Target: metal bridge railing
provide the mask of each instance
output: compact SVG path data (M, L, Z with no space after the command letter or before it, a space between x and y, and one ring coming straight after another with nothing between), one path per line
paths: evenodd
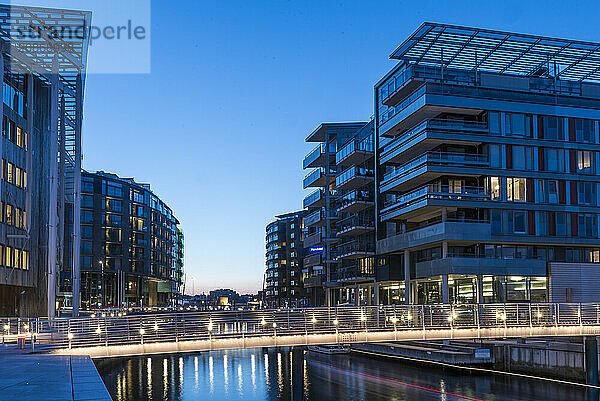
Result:
M63 318L47 319L0 318L3 342L15 341L19 335L31 339L36 348L52 350L69 348L174 342L198 340L325 334L337 334L363 332L396 332L412 330L482 329L490 328L582 326L600 325L600 303L509 303L505 304L425 305L405 305L253 310L231 311L180 312L155 314L74 318Z

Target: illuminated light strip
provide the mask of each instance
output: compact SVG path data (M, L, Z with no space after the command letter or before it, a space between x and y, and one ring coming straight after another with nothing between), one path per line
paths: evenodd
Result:
M448 363L414 358L395 355L378 353L353 349L350 351L365 354L381 357L386 357L423 363L438 365L451 368L469 370L488 373L505 375L537 380L553 382L561 384L586 387L596 389L600 389L600 386L557 379L535 376L525 374L501 371L489 369L456 365Z
M419 389L460 398L473 401L484 401L483 399L475 398L463 395L461 395L441 390L426 387L408 383L397 380L372 375L356 371L340 368L330 365L319 363L320 362L311 361L311 362L321 366L327 367L336 370L359 375L384 381Z

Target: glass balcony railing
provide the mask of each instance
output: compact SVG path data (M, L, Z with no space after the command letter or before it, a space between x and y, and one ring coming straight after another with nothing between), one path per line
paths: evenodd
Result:
M415 202L425 199L443 199L466 200L486 200L490 198L489 192L480 187L466 186L453 186L432 184L420 188L411 192L402 195L390 196L384 203L384 208L395 206L407 206Z
M314 204L325 197L325 190L320 188L312 192L304 198L303 203L303 208L307 208ZM333 190L329 192L329 197L333 199L337 199L337 190Z
M343 256L355 253L368 254L375 252L375 242L361 241L354 240L349 242L343 243L337 246L337 255L343 257Z
M460 165L469 166L467 165L484 166L490 163L487 155L483 155L464 153L434 152L429 152L424 155L402 165L397 167L392 171L384 175L383 182L409 174L418 167L426 163L450 165Z
M339 187L354 178L374 178L374 170L370 168L366 168L362 167L352 166L346 170L336 177L336 186Z
M451 130L460 132L477 131L488 132L488 126L487 122L466 121L459 120L437 119L431 119L422 122L400 135L394 138L394 140L382 148L382 157L402 146L406 142L427 129Z
M309 187L321 178L326 176L326 169L322 167L319 167L314 169L306 175L303 180L303 184L304 188ZM329 176L333 176L337 175L337 170L338 172L337 166L333 166L329 168Z
M374 219L370 217L364 216L354 215L339 221L336 225L337 231L338 229L338 234L342 234L346 231L351 229L360 227L363 228L374 228Z
M339 268L337 274L337 279L341 281L355 279L362 279L360 278L368 279L373 278L375 273L374 267L366 267L362 268L358 266L351 266L347 267Z
M327 152L327 145L324 143L319 144L319 145L309 152L309 153L303 160L303 168L308 168L314 162L322 155L328 153L332 155L336 153L337 146L335 142L329 144L329 152Z
M374 202L374 196L372 191L368 190L362 190L358 189L360 190L355 190L344 195L339 199L337 204L338 210L343 208L347 205L356 202Z
M364 139L362 140L353 140L344 146L341 150L336 153L336 164L338 164L352 154L359 151L364 152L374 152L374 141L370 139Z

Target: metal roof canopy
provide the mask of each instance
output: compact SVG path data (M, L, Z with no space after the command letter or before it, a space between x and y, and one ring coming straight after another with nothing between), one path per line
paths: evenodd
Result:
M416 63L436 65L443 65L450 68L467 69L475 69L493 72L529 76L553 76L556 70L556 78L579 81L600 81L600 43L587 42L514 33L425 22L391 54L390 58Z
M66 157L65 164L68 189L72 189L76 155L76 135L78 112L78 96L83 96L91 19L91 12L83 11L24 6L0 5L0 41L3 53L12 72L31 73L50 86L53 67L53 59L57 57L59 94L64 101L65 113L65 145ZM81 87L77 89L79 79Z

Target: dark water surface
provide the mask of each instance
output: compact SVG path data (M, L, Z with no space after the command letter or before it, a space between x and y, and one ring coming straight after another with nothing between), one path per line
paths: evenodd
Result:
M168 400L172 401L209 400L299 400L298 388L303 387L301 391L303 400L392 400L401 401L424 400L449 401L468 400L472 401L519 400L566 401L575 400L598 401L598 395L583 387L502 375L469 375L463 371L449 370L395 361L390 361L354 356L330 356L307 353L302 361L298 358L294 359L289 349L217 351L192 354L178 354L95 360L96 365L113 399L120 401L141 400Z

